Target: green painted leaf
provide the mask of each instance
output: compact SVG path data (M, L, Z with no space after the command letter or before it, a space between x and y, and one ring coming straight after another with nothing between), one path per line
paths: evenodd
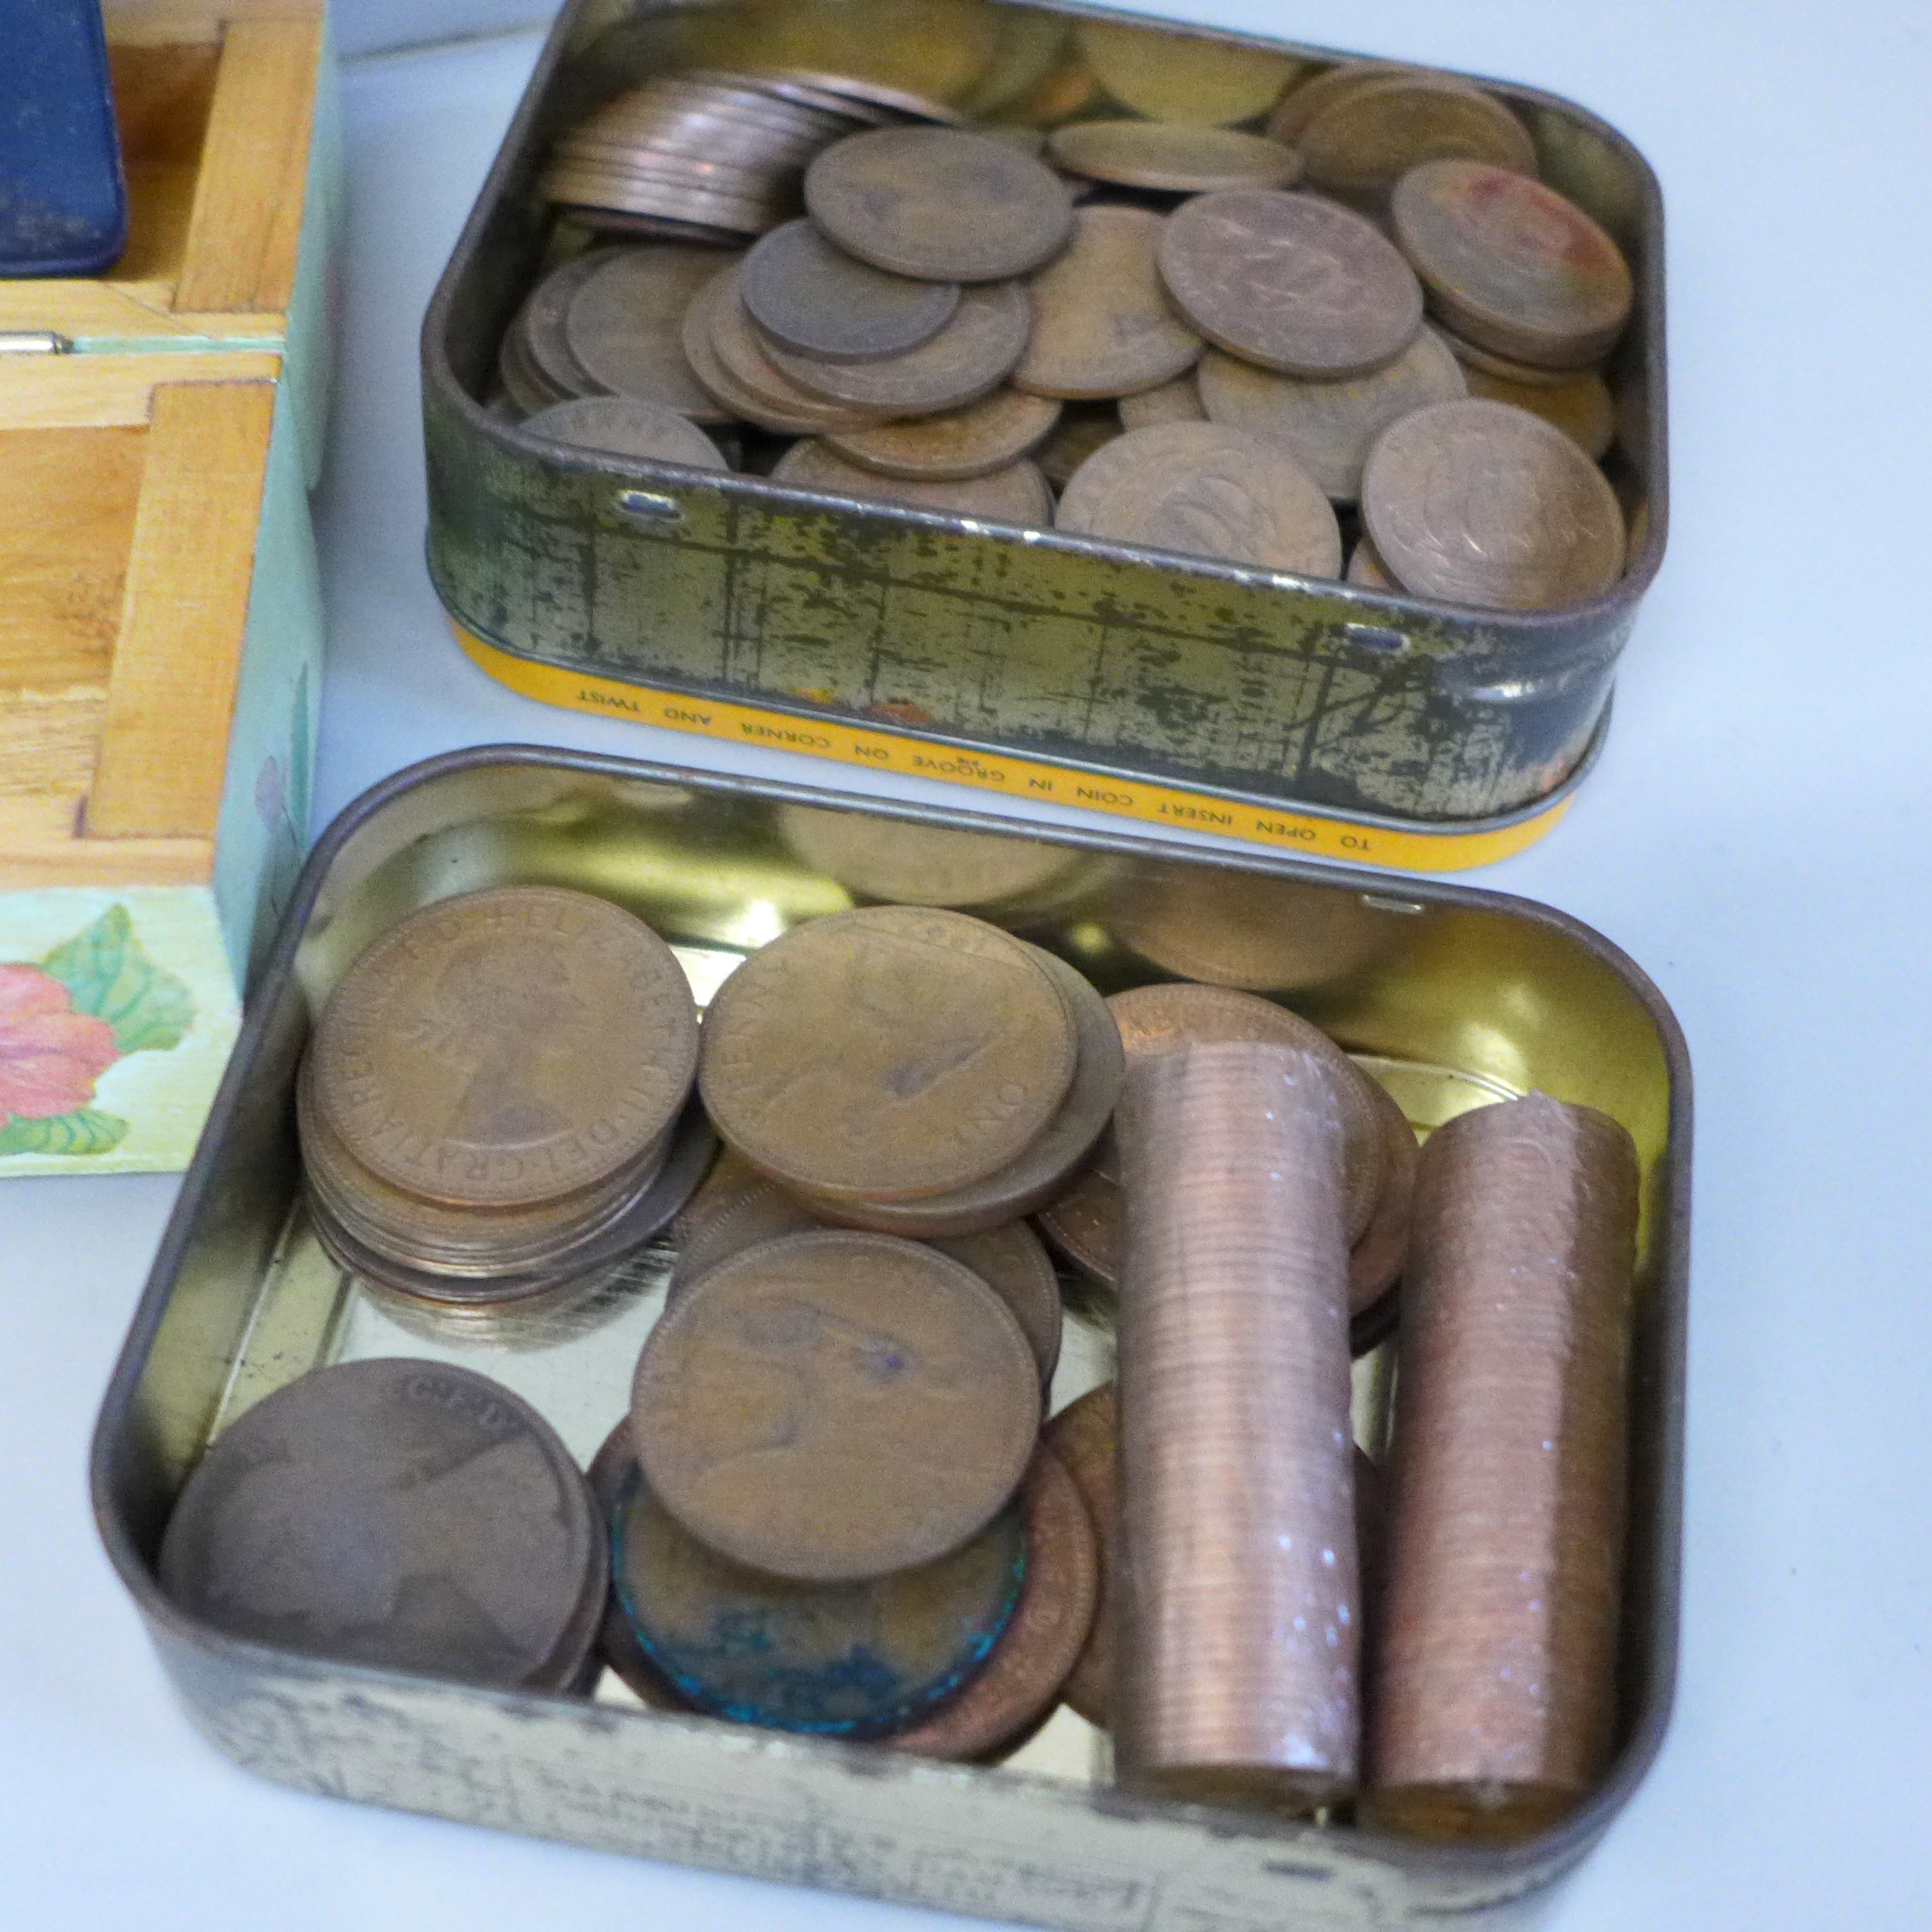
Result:
M118 1145L128 1130L125 1120L91 1108L82 1108L58 1116L35 1120L14 1118L0 1130L0 1156L27 1154L86 1156L104 1154Z
M102 1017L112 1025L122 1054L145 1050L164 1051L178 1044L194 1018L194 1003L189 989L180 980L150 961L141 946L125 907L116 904L82 932L54 949L41 962L42 968L68 988L74 1010Z

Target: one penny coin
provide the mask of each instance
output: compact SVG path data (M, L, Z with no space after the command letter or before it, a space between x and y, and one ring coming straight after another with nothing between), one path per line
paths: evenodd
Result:
M814 158L804 178L806 205L814 222L839 246L860 260L898 274L944 281L991 282L1027 274L1057 254L1068 236L1072 204L1066 185L1049 167L1007 143L963 130L927 126L874 130L838 142Z
M621 396L582 398L561 402L527 418L519 427L524 434L574 448L632 460L671 463L700 469L724 470L728 466L716 443L686 417L667 409Z
M936 1560L981 1531L1010 1500L1032 1453L1039 1426L1040 1385L1036 1360L1012 1312L970 1268L926 1246L873 1234L829 1231L763 1244L721 1262L652 1329L638 1363L632 1414L639 1458L650 1489L688 1532L714 1552L770 1574L810 1582L880 1576Z
M1049 435L1060 414L1058 401L1003 387L980 401L942 414L826 434L824 440L838 454L864 469L885 476L920 480L956 480L984 476L1024 458Z
M776 828L789 850L851 892L883 903L967 909L1024 903L1056 891L1086 866L1086 856L1076 849L1028 837L929 826L861 812L783 804L775 812Z
M1155 263L1164 218L1144 209L1111 206L1078 208L1068 248L1030 283L1034 323L1024 351L1009 380L1016 388L1057 398L1086 399L1117 397L1166 382L1191 368L1203 351L1201 338L1178 317L1164 291Z
M1270 113L1264 130L1268 139L1292 146L1298 142L1303 129L1328 105L1368 82L1394 75L1425 74L1430 71L1378 60L1346 61L1317 73L1291 88Z
M803 434L824 429L856 426L878 419L879 410L833 400L802 388L782 369L755 328L742 302L740 272L734 268L701 290L688 312L683 331L686 353L701 380L747 419L783 433Z
M1076 1030L1052 976L1022 944L982 922L940 909L879 907L829 916L795 928L752 956L721 988L706 1018L700 1083L706 1105L722 1133L761 1168L815 1192L891 1199L943 1193L996 1172L1034 1142L1065 1099L1076 1069Z
M771 481L796 488L1037 529L1051 526L1053 502L1044 478L1035 466L1023 459L988 472L951 482L886 476L849 462L826 442L816 438L802 440L786 452L771 471Z
M1303 171L1300 159L1292 149L1265 138L1226 128L1154 122L1120 120L1077 122L1053 131L1047 149L1054 163L1079 175L1115 184L1188 194L1245 188L1283 188L1292 184Z
M1210 340L1250 362L1302 376L1336 380L1365 374L1391 361L1413 340L1422 320L1422 290L1408 262L1373 224L1348 209L1312 195L1251 189L1202 196L1184 204L1166 222L1157 258L1166 286L1184 316Z
M712 248L665 245L622 249L610 255L576 287L571 297L563 332L571 352L598 388L668 408L695 422L716 423L729 420L726 412L698 380L683 351L681 325L692 298L733 258Z
M1004 382L1024 351L1033 312L1023 284L1003 281L966 289L953 319L928 342L903 354L863 363L839 362L771 347L770 360L794 385L824 403L838 404L873 417L931 415L962 407L988 394Z
M1185 34L1168 27L1154 28L1113 22L1082 21L1076 28L1078 46L1090 68L1114 101L1154 120L1221 125L1244 121L1266 112L1304 69L1300 60L1264 49Z
M1468 393L1528 410L1562 430L1592 460L1600 460L1610 448L1616 432L1616 404L1607 384L1596 370L1587 370L1559 382L1522 383L1472 367L1466 376Z
M556 886L504 886L444 900L402 920L356 958L324 1007L311 1048L318 1111L353 1158L394 1186L454 1205L515 1208L594 1186L637 1158L676 1117L688 1090L697 1054L698 1021L688 982L668 946L640 920L600 898Z
M1125 430L1153 427L1165 423L1205 420L1206 416L1194 371L1149 390L1120 398L1117 404L1120 424Z
M578 289L617 251L604 248L590 250L547 274L528 298L514 328L541 377L566 398L596 394L599 386L570 349L567 333L568 311Z
M1256 1042L1297 1048L1318 1061L1329 1076L1337 1096L1343 1136L1345 1234L1351 1244L1366 1229L1383 1189L1387 1165L1384 1127L1369 1093L1367 1078L1325 1032L1271 1001L1231 988L1184 982L1152 983L1114 994L1107 1001L1120 1030L1129 1064L1180 1046L1219 1041Z
M1537 166L1534 146L1525 125L1499 102L1470 84L1448 76L1400 74L1378 77L1342 94L1304 125L1296 142L1312 184L1361 206L1380 208L1400 178L1417 165L1447 158L1467 158L1533 176Z
M1117 1181L1096 1166L1080 1176L1071 1189L1036 1211L1034 1220L1052 1246L1089 1279L1110 1288L1118 1285L1120 1248L1124 1238L1124 1206Z
M1478 161L1448 160L1413 169L1401 179L1390 210L1397 242L1424 280L1431 304L1466 340L1527 364L1560 370L1582 368L1601 358L1622 332L1633 304L1634 284L1628 263L1612 238L1576 203L1525 173Z
M1352 1249L1349 1263L1349 1304L1352 1312L1369 1310L1400 1280L1407 1254L1412 1201L1420 1150L1413 1130L1397 1102L1378 1081L1365 1074L1363 1082L1381 1126L1386 1158L1385 1178L1370 1222Z
M907 351L930 339L951 319L959 303L958 285L892 274L854 258L827 241L808 220L784 224L761 238L746 257L740 287L745 305L759 327L778 346L837 360L869 361Z
M920 1722L976 1676L1012 1624L1030 1562L1026 1524L1018 1509L1004 1510L956 1551L916 1568L864 1580L803 1585L753 1570L713 1552L689 1534L652 1495L630 1449L628 1426L620 1426L599 1455L610 1522L612 1609L604 1649L614 1664L644 1663L643 1690L742 1724L798 1733L860 1738L886 1736Z
M816 1205L826 1218L910 1238L935 1239L997 1228L1053 1199L1105 1132L1124 1077L1125 1062L1118 1030L1106 1003L1082 975L1049 952L1028 948L1054 977L1076 1028L1078 1043L1076 1071L1062 1106L1041 1135L1011 1162L989 1177L943 1195L902 1202L818 1200Z
M1094 1609L1084 1643L1063 1688L1065 1700L1080 1716L1104 1728L1109 1722L1116 1613L1114 1610L1118 1414L1112 1382L1089 1391L1052 1418L1042 1433L1043 1443L1058 1460L1076 1487L1095 1538L1096 1588Z
M1332 578L1341 568L1341 541L1334 512L1318 486L1292 458L1258 440L1217 424L1180 422L1127 432L1106 444L1073 475L1061 496L1055 523L1062 530L1274 570Z
M158 1566L161 1587L178 1606L232 1634L316 1656L507 1688L560 1688L576 1678L593 1639L606 1576L602 1542L584 1478L548 1424L517 1395L472 1371L429 1361L388 1358L314 1370L263 1399L219 1436L188 1480L170 1519Z
M1460 364L1433 332L1424 327L1395 361L1366 376L1341 380L1312 381L1261 369L1218 351L1209 352L1197 374L1199 392L1208 418L1283 448L1304 467L1333 502L1353 502L1359 495L1362 466L1374 440L1384 428L1413 408L1465 395L1468 388Z
M1083 1651L1093 1623L1098 1589L1098 1542L1079 1490L1058 1457L1042 1444L1036 1451L1021 1490L1018 1506L1027 1531L1025 1576L1012 1616L986 1661L959 1695L927 1720L892 1739L894 1748L914 1755L956 1762L984 1756L1025 1734L1057 1700Z
M1363 518L1380 555L1404 587L1416 594L1486 608L1542 609L1584 602L1606 590L1623 571L1625 530L1615 494L1600 470L1564 434L1538 417L1502 403L1474 398L1413 411L1383 433L1364 467Z

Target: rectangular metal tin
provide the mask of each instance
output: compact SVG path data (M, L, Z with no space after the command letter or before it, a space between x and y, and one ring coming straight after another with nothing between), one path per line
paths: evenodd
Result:
M1229 836L1270 840L1252 821L1288 810L1316 820L1408 829L1418 849L1384 837L1372 862L1441 868L1498 856L1548 828L1538 815L1582 770L1605 720L1616 660L1662 556L1667 524L1662 202L1652 170L1621 134L1582 109L1538 90L1484 80L1532 129L1546 177L1588 208L1624 245L1637 280L1637 305L1612 374L1628 395L1636 450L1618 472L1628 502L1646 504L1645 532L1625 578L1594 602L1551 613L1484 611L1050 532L1025 532L902 508L807 496L759 478L544 450L484 408L499 338L542 262L548 222L533 180L556 130L620 84L691 59L665 37L689 31L689 10L572 0L558 22L429 309L422 340L431 575L467 650L491 674L551 701L621 714L626 690L707 697L968 750L988 765L1018 755L1082 772L1190 788L1241 808ZM1193 36L1334 60L1334 53L1192 28ZM752 0L733 0L700 16L729 28ZM998 7L1002 19L1036 21L1072 9ZM854 14L877 6L880 34L896 31L886 0L854 0ZM1513 833L1514 838L1462 850L1459 836ZM774 33L795 0L766 0ZM640 708L654 722L683 726L659 704Z
M313 854L164 1240L96 1427L92 1483L100 1531L190 1717L218 1748L259 1773L304 1789L653 1857L1076 1932L1270 1932L1492 1921L1586 1852L1646 1772L1668 1723L1676 1648L1690 1151L1690 1076L1682 1036L1659 994L1630 962L1588 928L1552 910L1497 894L1256 857L1232 869L1318 886L1358 900L1378 925L1375 962L1294 1002L1350 1048L1495 1092L1538 1088L1609 1111L1634 1132L1646 1178L1632 1387L1632 1488L1618 1753L1599 1790L1561 1828L1510 1850L1424 1847L1367 1833L1168 1803L1002 1769L920 1763L876 1748L776 1736L698 1718L465 1686L307 1658L230 1638L184 1616L158 1593L152 1567L172 1499L216 1427L261 1395L338 1353L362 1300L302 1245L292 1088L313 1006L370 938L422 903L495 883L540 880L596 890L628 905L699 958L746 951L792 921L849 903L841 890L788 854L770 827L778 803L827 805L894 820L1011 832L1010 824L637 762L506 747L453 754L398 775L346 812ZM580 1453L620 1414L628 1358L599 1362L606 1413L582 1413L590 1344L572 1352L454 1354L536 1399ZM1138 836L1051 833L1046 842L1091 854L1116 905L1162 868L1226 868ZM1105 988L1146 976L1077 903L1024 930L1080 963Z

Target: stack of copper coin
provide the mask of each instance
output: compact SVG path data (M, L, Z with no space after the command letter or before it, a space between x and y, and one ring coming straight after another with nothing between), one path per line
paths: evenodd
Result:
M1365 1349L1386 1333L1394 1317L1394 1294L1405 1258L1417 1152L1414 1135L1396 1102L1320 1030L1271 1000L1227 987L1180 982L1152 984L1114 995L1108 1000L1130 1065L1186 1044L1223 1041L1268 1042L1298 1048L1315 1055L1328 1070L1342 1106L1345 1126L1345 1227L1350 1246L1348 1294L1358 1350ZM1039 1211L1038 1222L1056 1247L1089 1274L1110 1286L1118 1283L1125 1243L1126 1208L1120 1190L1118 1153L1111 1138L1102 1143L1096 1160L1064 1194Z
M717 1253L676 1293L639 1358L631 1416L612 1433L592 1472L609 1529L614 1594L603 1638L605 1657L646 1702L682 1705L768 1728L892 1742L922 1755L968 1758L1009 1748L1052 1710L1088 1635L1097 1585L1095 1535L1072 1480L1040 1437L1040 1354L1010 1305L980 1274L932 1247L868 1232L820 1230L778 1234ZM686 1226L715 1232L736 1210L716 1195Z
M394 927L355 960L323 1009L298 1082L298 1115L312 1217L319 1238L338 1262L373 1286L428 1302L476 1305L508 1303L604 1274L669 1220L702 1174L712 1143L701 1123L680 1126L698 1058L696 1012L683 974L664 941L628 913L589 894L544 886L513 886L468 894L428 907Z
M948 111L837 76L680 75L622 94L562 137L546 184L597 224L724 244L761 237L742 260L714 256L715 280L686 302L681 330L654 320L715 411L796 443L754 466L790 486L1298 573L1354 582L1490 608L1542 608L1595 596L1624 568L1627 538L1619 500L1598 466L1618 433L1617 405L1602 372L1630 317L1635 284L1618 243L1582 208L1539 179L1534 142L1512 108L1469 82L1423 70L1357 62L1303 79L1239 128L1147 112L1162 88L1130 87L1136 113L1039 129L939 125ZM506 343L503 381L515 406L555 400L562 359L540 352L541 323L518 324L532 339ZM1240 97L1250 104L1297 72L1277 65ZM1096 72L1114 58L1104 40L1080 36ZM1520 486L1498 492L1481 480L1506 471Z
M1065 963L988 924L944 909L877 906L821 918L794 929L754 956L724 985L709 1011L698 1082L718 1132L749 1162L798 1197L821 1220L918 1239L966 1235L1009 1223L1057 1195L1106 1129L1124 1065L1118 1027L1091 984Z

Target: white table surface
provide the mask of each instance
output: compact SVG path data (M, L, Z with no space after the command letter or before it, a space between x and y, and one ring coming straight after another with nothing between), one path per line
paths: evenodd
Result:
M1932 1135L1924 1100L1932 664L1920 543L1932 515L1926 318L1932 297L1932 63L1924 13L1904 5L1615 1L1584 10L1532 0L1358 0L1346 12L1304 0L1174 0L1199 17L1520 77L1584 101L1626 130L1658 167L1669 200L1675 511L1671 556L1630 646L1604 760L1553 837L1472 879L1560 905L1625 946L1659 982L1689 1035L1699 1094L1685 1594L1681 1684L1670 1739L1647 1784L1556 1905L1558 1932L1909 1928L1932 1924L1932 1434L1920 1435L1932 1346ZM0 1184L0 1511L7 1561L0 1592L0 1919L18 1927L244 1928L914 1928L968 1922L542 1844L288 1792L242 1773L199 1741L176 1707L91 1528L83 1473L91 1420L176 1189L171 1178L134 1177ZM398 766L463 744L526 740L858 785L867 775L548 709L508 694L458 656L425 580L415 340L420 315L537 48L524 34L369 59L346 74L352 175L346 308L331 470L320 501L331 626L316 824ZM905 781L892 788L999 812L1004 800Z

